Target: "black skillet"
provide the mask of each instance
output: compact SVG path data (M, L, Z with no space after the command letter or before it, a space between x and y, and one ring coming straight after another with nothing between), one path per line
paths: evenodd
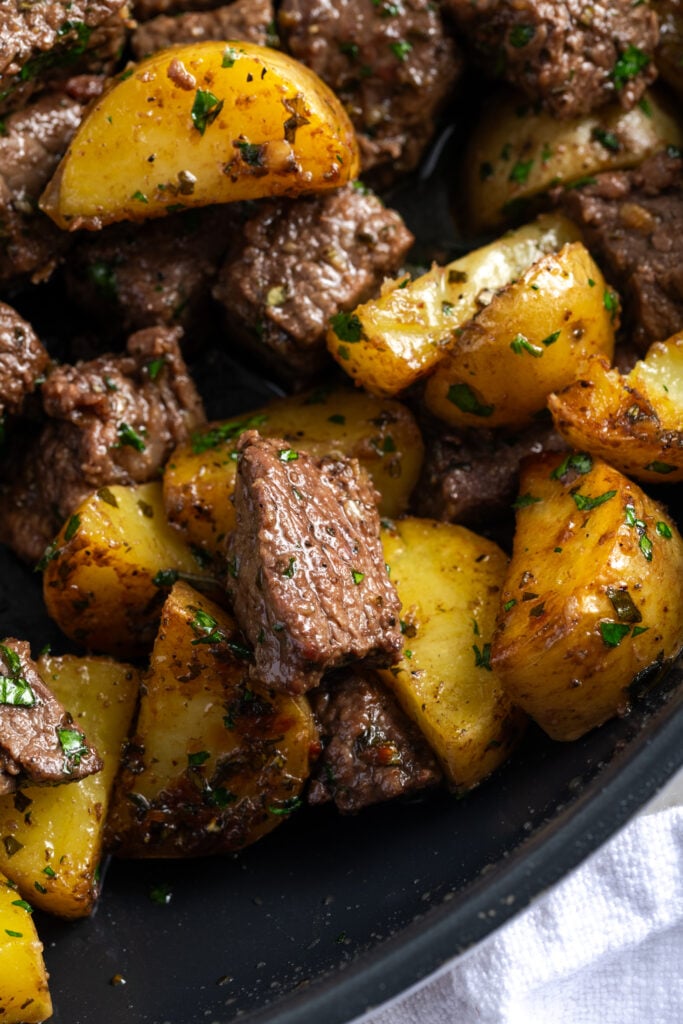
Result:
M255 1024L342 1024L407 987L487 935L569 871L627 821L683 762L683 661L663 677L645 676L633 687L633 711L571 744L556 744L534 731L514 760L469 796L459 800L445 794L419 801L377 807L347 819L328 809L300 812L269 837L234 857L188 862L111 862L107 868L102 899L92 919L69 924L35 914L49 972L57 1024L223 1024L238 1019ZM0 633L30 638L36 649L58 638L41 610L40 580L0 552ZM197 370L212 416L228 415L262 402L273 389L248 371L236 378L233 364L220 353L208 352ZM453 245L443 205L445 194L429 164L423 179L400 197L401 210L420 235L423 253Z

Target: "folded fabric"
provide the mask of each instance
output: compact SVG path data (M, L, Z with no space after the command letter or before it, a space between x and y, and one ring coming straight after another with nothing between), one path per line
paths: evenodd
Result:
M683 807L675 806L636 818L563 881L488 939L393 1001L359 1018L356 1024L681 1024L683 1020Z

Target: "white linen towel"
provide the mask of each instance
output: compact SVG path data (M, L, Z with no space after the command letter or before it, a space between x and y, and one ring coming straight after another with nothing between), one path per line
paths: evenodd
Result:
M675 806L638 816L564 880L493 935L404 994L357 1019L356 1024L683 1024L683 806Z

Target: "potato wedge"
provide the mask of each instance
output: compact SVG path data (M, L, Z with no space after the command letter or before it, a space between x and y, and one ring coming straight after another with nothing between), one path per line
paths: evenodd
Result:
M317 735L309 705L303 698L295 698L248 682L245 659L250 656L230 615L197 593L184 582L178 582L169 595L162 614L162 622L144 684L135 736L119 781L108 827L109 844L120 857L175 857L222 853L243 848L273 829L298 806L300 792L309 773L311 750Z
M188 542L215 555L235 524L235 511L231 500L236 476L236 443L243 430L254 427L264 436L278 436L317 456L337 453L356 458L368 470L381 497L381 514L393 517L404 511L420 473L424 448L420 431L411 412L398 402L378 399L346 387L320 387L304 394L274 401L261 409L232 420L207 425L175 450L167 465L164 476L164 499L169 520L182 531Z
M525 717L512 706L489 662L490 643L507 562L505 554L492 542L460 526L424 519L408 517L382 529L382 538L386 559L403 605L404 655L397 667L378 671L385 683L393 691L407 714L419 727L441 763L450 786L461 791L473 788L506 760L523 730Z
M0 974L0 1018L4 1024L40 1024L52 1014L52 1003L48 988L48 978L42 954L43 946L39 939L31 915L31 905L21 898L14 884L0 873L0 960L2 967Z
M582 243L576 242L564 246L557 255L544 256L516 281L501 291L466 325L425 386L425 401L432 414L453 426L519 427L528 425L545 406L548 394L576 379L591 356L599 353L611 360L619 311L618 296L606 285L602 273Z
M121 219L142 220L184 208L271 196L290 196L337 187L355 178L359 167L358 149L351 123L339 100L313 72L286 54L250 43L208 41L160 51L120 74L91 106L40 201L41 208L63 229L96 228Z
M103 759L102 772L79 781L53 787L27 786L15 793L0 798L0 868L17 886L22 897L41 909L66 918L79 918L91 914L99 893L99 872L106 815L124 744L137 702L139 686L139 671L129 665L102 658L55 657L43 656L37 661L40 673L55 694L70 711L75 721L84 728Z
M559 184L570 185L604 171L635 167L647 157L668 145L680 145L683 141L680 115L658 94L648 91L637 106L627 111L618 102L576 119L560 120L531 104L520 94L496 95L477 122L464 163L463 211L473 234L489 231L533 213L532 199Z
M683 541L669 515L615 468L584 453L541 455L528 460L522 470L513 553L502 594L501 607L491 649L491 662L511 700L520 705L555 740L573 740L629 707L629 684L642 670L676 656L683 643Z
M482 295L489 295L517 278L544 254L558 251L565 243L580 239L579 230L561 215L544 215L537 220L443 267L435 266L426 274L412 281L405 277L387 283L382 296L359 306L350 314L341 314L334 318L327 336L328 349L337 362L357 383L372 394L384 396L397 395L431 372L452 344L459 328L479 310Z
M601 457L624 473L640 481L656 483L676 483L683 480L683 331L666 342L654 344L628 375L623 376L598 357L591 361L578 380L560 392L549 396L548 403L556 428L574 448L586 450Z
M203 557L194 554L166 519L161 483L155 482L131 487L113 486L94 492L67 521L44 559L43 593L48 612L67 636L91 650L122 657L134 657L148 652L153 645L164 600L176 575L183 574L193 579L207 578L209 574Z

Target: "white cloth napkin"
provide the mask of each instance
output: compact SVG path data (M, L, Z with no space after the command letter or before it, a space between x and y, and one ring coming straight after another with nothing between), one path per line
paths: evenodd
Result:
M393 1001L359 1018L355 1024L683 1024L683 806L672 806L637 817L563 881L487 940Z

